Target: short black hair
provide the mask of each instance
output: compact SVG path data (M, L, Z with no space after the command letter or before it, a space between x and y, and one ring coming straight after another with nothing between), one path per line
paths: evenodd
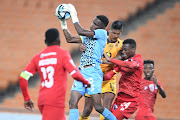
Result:
M154 67L154 61L152 60L144 60L144 64L153 64Z
M59 36L59 31L55 28L52 28L48 29L45 33L45 42L49 44L53 44L52 43L58 40Z
M123 41L123 44L130 44L132 48L136 48L136 43L134 39L127 39Z
M107 24L108 26L109 20L106 16L102 15L97 15L99 16L95 16L100 20L101 20L101 21L104 25L106 28Z
M121 21L114 21L111 26L111 29L119 30L123 30L123 25Z

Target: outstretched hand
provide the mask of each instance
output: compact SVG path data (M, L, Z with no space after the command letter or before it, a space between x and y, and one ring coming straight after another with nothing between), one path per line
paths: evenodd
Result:
M33 110L32 109L34 108L34 104L32 100L31 99L27 101L24 101L24 107L28 110L32 112Z

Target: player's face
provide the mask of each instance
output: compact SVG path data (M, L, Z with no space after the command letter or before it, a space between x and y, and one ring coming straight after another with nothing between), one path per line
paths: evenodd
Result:
M126 59L127 59L134 56L135 52L135 48L132 48L130 44L123 44L122 47L122 54L125 60Z
M90 29L91 31L102 28L102 23L98 18L94 18L94 19L91 25Z
M118 30L112 29L113 30L109 30L109 38L110 42L113 42L111 43L118 41L116 40L120 37L121 31L122 30Z
M146 78L149 79L153 76L154 70L154 65L150 63L148 64L144 64L144 70L143 70Z

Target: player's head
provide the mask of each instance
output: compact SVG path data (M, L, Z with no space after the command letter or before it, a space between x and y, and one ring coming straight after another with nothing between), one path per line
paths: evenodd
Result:
M109 22L108 18L105 16L103 15L99 15L94 18L90 28L90 30L93 30L91 31L98 29L105 29Z
M109 32L109 38L110 42L116 42L118 38L119 38L121 33L122 33L123 27L123 25L121 21L114 21L111 26L111 29L107 32Z
M135 55L136 47L136 43L134 39L127 39L123 41L122 50L122 52L124 59L127 59L134 56Z
M59 31L55 28L52 28L48 29L45 33L45 43L48 45L46 46L56 45L60 45L60 38Z
M144 60L144 70L143 71L146 79L150 80L153 75L154 71L154 61L150 60Z

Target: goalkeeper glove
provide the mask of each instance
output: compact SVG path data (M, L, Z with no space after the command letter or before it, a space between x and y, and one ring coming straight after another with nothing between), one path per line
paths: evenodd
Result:
M75 8L72 4L68 4L69 9L72 20L73 23L79 22L79 20L77 16L77 13Z
M65 19L64 20L60 20L62 30L63 29L67 29L67 23Z
M55 12L55 17L56 15L59 19L59 15L58 12L60 4L56 9Z
M58 13L59 7L60 5L56 8L55 13L55 17L56 15L59 19L61 24L61 28L63 29L67 29L67 24L64 18L64 20L61 20L59 14Z

